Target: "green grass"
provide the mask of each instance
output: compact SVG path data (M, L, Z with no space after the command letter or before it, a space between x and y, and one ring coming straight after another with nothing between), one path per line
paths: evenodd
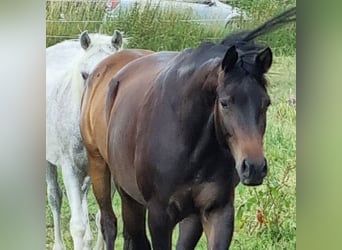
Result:
M244 10L248 13L249 17L251 17L251 21L246 22L239 26L241 28L253 28L261 24L274 16L279 14L288 8L296 6L296 0L253 0L255 1L247 0L227 0L221 2L226 2L234 6ZM259 39L260 42L267 44L271 46L273 51L277 55L295 55L296 51L296 24L290 24L260 38Z
M268 77L270 83L268 87L272 102L268 112L268 121L265 139L265 151L269 165L269 173L263 185L255 188L239 185L236 190L235 206L236 210L235 230L231 249L236 250L258 249L262 250L283 249L296 249L296 106L288 103L288 99L296 96L296 42L295 25L291 25L264 37L261 41L270 45L276 56ZM176 14L173 10L161 11L154 11L148 6L143 9L137 7L131 12L122 12L119 16L104 22L75 22L71 23L47 22L47 47L66 38L48 37L51 35L58 36L77 37L80 32L86 29L92 32L99 32L111 34L115 28L124 31L130 42L128 47L145 48L157 51L164 50L181 50L188 47L194 47L204 40L218 40L230 32L242 28L254 27L290 6L295 5L295 1L263 0L257 1L241 0L233 3L248 11L253 18L253 22L238 22L228 28L208 26L200 26L190 22L179 21L189 19L189 13ZM103 6L93 4L62 2L63 3L47 2L47 9L46 19L57 21L63 12L65 20L81 21L86 20L103 20ZM64 196L62 212L62 220L63 236L68 249L73 249L69 228L70 212L63 187ZM46 248L51 250L53 241L53 222L50 210L46 202ZM116 242L117 249L122 249L123 245L122 228L120 213L120 201L117 194L112 204L119 219L118 236ZM97 205L92 193L89 191L89 205L91 226L96 240L95 216L97 209ZM255 215L260 210L266 223L260 226ZM196 249L206 249L206 241L203 235ZM178 233L176 229L172 237L175 245Z
M77 38L81 32L85 30L94 31L98 31L101 27L101 20L103 20L104 14L103 9L105 8L103 3L95 2L79 1L77 2L65 1L57 2L46 2L46 48L65 39ZM95 21L100 21L100 22L93 22Z
M47 36L46 43L47 47L52 45L67 38L77 38L80 33L84 30L91 32L99 32L111 35L115 28L123 31L130 40L129 47L134 48L138 47L156 51L165 50L181 50L185 48L197 46L202 41L217 41L221 39L232 32L253 28L286 9L291 6L295 6L295 1L263 0L254 1L240 0L237 6L247 11L252 21L237 20L226 27L219 25L199 25L191 21L191 12L188 10L181 12L172 8L166 9L154 8L149 5L142 6L136 5L129 11L121 11L116 17L109 17L104 21L104 4L81 2L76 3L70 2L47 2L46 9L46 21L47 19L46 32ZM296 41L295 24L291 24L259 39L261 43L265 43L272 47L275 55L295 55ZM61 15L65 17L61 23Z
M295 97L296 63L296 57L280 57L276 58L269 74L269 92L272 100L272 104L269 109L268 114L268 123L265 138L265 151L269 166L269 172L265 182L262 186L254 188L250 188L238 185L236 195L236 231L233 243L232 249L296 249L296 109L295 105L289 104L288 99ZM260 228L256 218L257 209L262 212L266 224Z

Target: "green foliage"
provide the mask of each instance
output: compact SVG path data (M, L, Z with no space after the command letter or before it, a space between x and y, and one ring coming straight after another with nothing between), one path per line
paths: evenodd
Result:
M121 11L117 18L112 19L105 28L106 30L110 31L116 28L123 30L129 39L129 47L136 48L136 47L150 49L155 51L168 50L180 50L184 48L196 46L203 38L210 36L210 32L207 31L202 27L188 21L190 18L190 11L177 12L173 9L162 10L158 6L156 10L152 5L147 5L142 8L138 5L134 5L131 11Z
M221 1L224 2L230 2L231 5L239 8L246 11L249 17L251 17L251 21L244 23L243 28L252 28L259 25L276 15L291 7L296 6L296 0L241 0L237 1ZM276 55L294 55L296 50L296 24L291 24L264 36L258 39L263 43L268 44Z
M104 15L104 10L105 8L104 3L99 2L81 1L48 1L46 4L46 33L47 37L46 42L46 46L48 47L56 43L66 39L74 38L78 38L79 34L84 30L97 31L100 29Z
M253 28L289 7L294 5L294 0L291 0L285 4L284 1L270 0L263 0L253 1L241 0L236 3L240 8L246 10L252 21L236 20L227 26L207 24L208 25L199 25L191 20L191 10L180 11L173 8L165 9L154 7L149 4L143 5L135 4L130 11L122 10L116 14L111 16L105 16L104 12L105 6L97 2L71 2L67 1L57 2L47 2L46 8L47 30L47 47L66 38L76 38L82 31L87 29L90 32L98 32L112 34L114 29L118 29L124 32L130 39L129 47L150 49L155 51L166 50L182 50L189 47L194 47L204 40L218 41L232 32ZM295 55L296 41L295 24L291 24L261 38L260 41L269 45L273 50L276 55ZM63 36L61 37L51 37L53 36ZM62 20L61 15L65 17Z

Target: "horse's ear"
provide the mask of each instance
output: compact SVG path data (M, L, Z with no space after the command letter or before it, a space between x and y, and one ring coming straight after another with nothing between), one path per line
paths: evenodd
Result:
M260 68L263 73L266 73L270 68L272 64L272 52L270 48L268 47L259 52L259 53L256 57L256 64L259 65Z
M120 32L117 30L115 30L111 41L114 48L119 49L121 48L123 41L122 35L121 32Z
M81 45L84 50L88 49L89 45L90 47L91 41L91 40L88 34L88 31L83 31L80 36L80 41Z
M232 69L237 61L238 57L238 54L236 50L236 48L233 44L227 51L222 61L222 62L221 66L223 71L226 73Z

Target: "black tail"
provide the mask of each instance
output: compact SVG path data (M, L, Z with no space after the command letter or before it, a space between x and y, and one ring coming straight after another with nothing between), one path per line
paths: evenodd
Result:
M270 32L286 24L291 22L296 21L296 7L293 7L289 9L271 19L253 30L246 33L243 35L242 40L247 42L253 40L257 37L261 36Z
M234 44L240 44L238 43L245 44L251 42L256 38L260 36L264 35L284 25L291 22L296 21L296 7L293 7L289 9L267 21L263 24L256 28L250 31L245 31L232 34L229 35L221 41L221 44L227 45L228 46Z

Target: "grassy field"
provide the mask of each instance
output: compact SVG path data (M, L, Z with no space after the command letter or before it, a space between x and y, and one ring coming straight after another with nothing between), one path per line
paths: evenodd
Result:
M84 30L91 32L100 32L112 35L115 28L125 32L125 35L130 38L129 47L133 48L136 47L150 49L155 51L166 50L180 50L189 47L197 46L202 40L217 41L232 32L252 28L262 23L268 19L290 7L295 6L295 0L282 1L276 0L260 0L256 1L244 0L240 0L231 2L246 10L252 21L247 21L237 20L226 27L218 25L204 25L200 26L193 22L189 11L181 11L173 9L158 9L153 8L149 5L142 7L137 5L133 7L131 11L123 11L114 17L105 17L103 4L84 2L47 2L46 9L46 33L47 37L46 42L47 47L68 38L77 38L80 33ZM261 38L260 42L268 44L276 55L294 55L296 47L296 29L294 23Z
M268 75L269 83L268 88L272 101L268 114L268 121L265 139L265 150L269 165L269 173L263 185L253 188L239 185L236 190L236 210L235 231L231 249L236 250L260 249L261 250L296 249L296 105L292 102L296 95L296 86L295 25L291 25L262 39L262 41L270 45L275 54L274 63ZM210 27L199 26L190 22L179 22L180 19L189 18L188 13L177 14L172 11L153 11L147 7L143 10L135 9L131 12L121 14L113 19L102 23L82 22L47 22L47 47L66 38L63 36L76 37L83 30L87 29L91 32L101 32L111 34L115 28L123 31L130 39L129 47L136 47L157 50L181 50L187 47L194 47L204 40L218 40L233 30L254 26L269 18L295 2L291 1L264 0L256 1L240 0L237 4L251 13L255 18L253 23L237 23L228 28ZM62 13L66 20L103 20L102 6L80 3L48 3L46 19L58 21ZM65 192L63 187L64 196L62 212L62 218L63 236L68 249L72 249L72 242L69 230L70 213ZM46 248L51 250L53 241L53 222L51 212L46 202ZM116 244L117 249L122 249L123 244L122 227L120 216L120 201L117 194L112 204L119 219L119 229ZM89 191L89 201L90 219L96 239L95 218L97 207L93 194ZM203 236L196 249L206 249L205 237ZM259 210L265 223L261 225L256 218ZM173 243L175 245L178 233L175 229Z

